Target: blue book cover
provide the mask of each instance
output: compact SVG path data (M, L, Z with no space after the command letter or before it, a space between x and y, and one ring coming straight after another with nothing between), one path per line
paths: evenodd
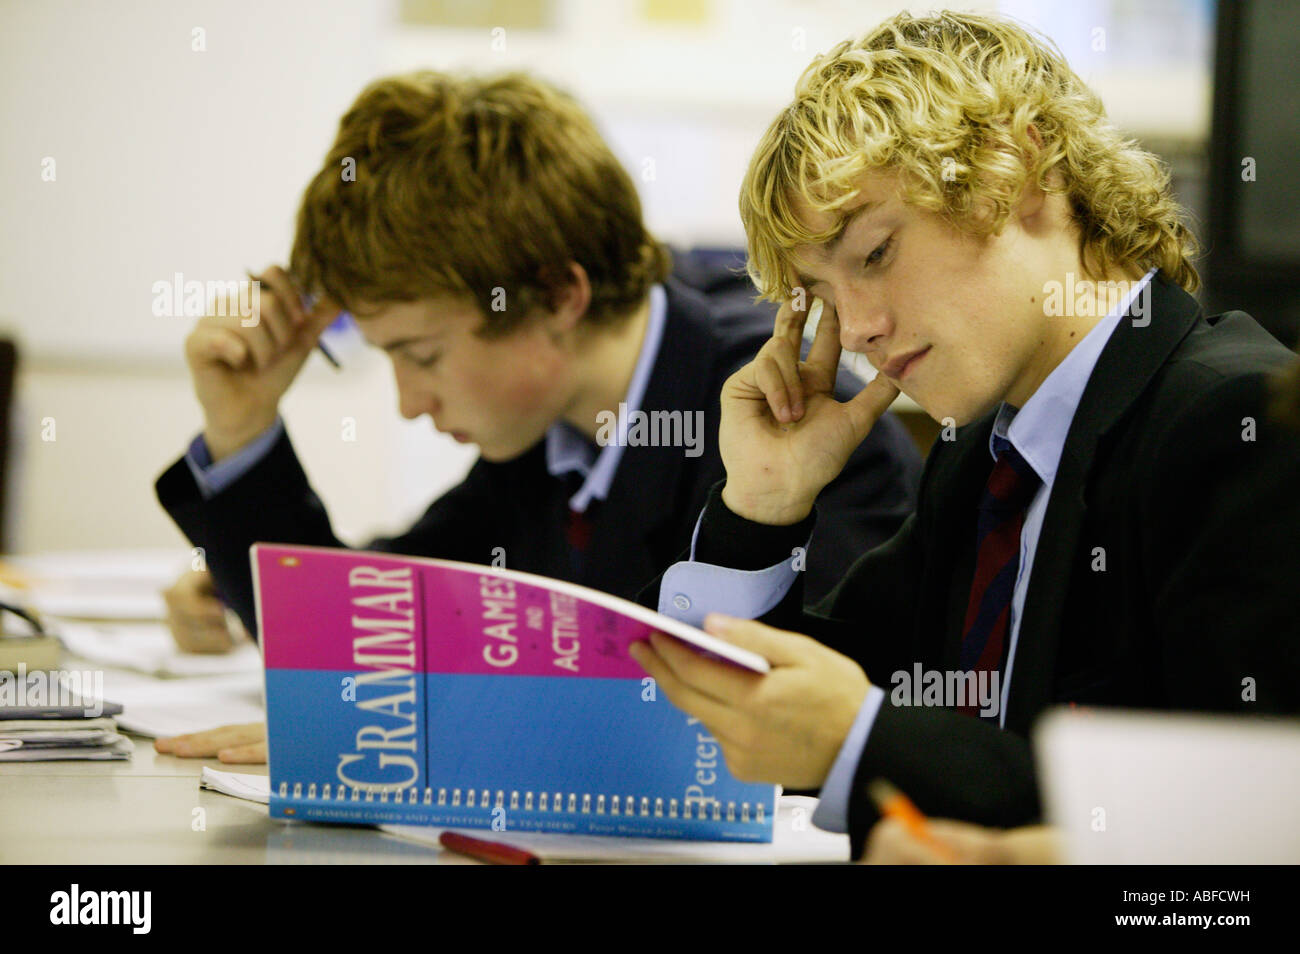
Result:
M675 708L627 653L628 644L658 630L690 643L722 664L766 672L766 661L646 608L576 585L498 568L351 550L259 544L252 551L259 628L265 653L271 816L323 822L391 824L706 840L771 841L776 787L738 781L727 771L720 746L705 726Z

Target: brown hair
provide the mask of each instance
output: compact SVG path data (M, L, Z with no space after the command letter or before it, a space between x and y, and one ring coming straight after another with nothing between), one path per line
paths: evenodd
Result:
M1051 42L1004 18L946 12L923 19L900 13L861 38L844 41L809 65L798 82L794 99L761 137L741 189L740 212L748 237L750 274L764 299L787 301L800 281L789 255L797 245L822 245L843 229L843 215L827 232L811 232L798 216L798 199L817 211L837 210L852 198L864 172L889 170L899 173L905 199L972 233L996 233L1010 215L1025 186L1032 181L1046 192L1067 194L1080 234L1080 254L1085 267L1156 266L1190 292L1200 283L1192 261L1196 246L1169 191L1169 176L1156 157L1125 138L1106 120L1101 100L1074 73Z
M289 267L304 292L328 295L355 313L358 302L373 305L452 294L472 299L485 316L484 335L503 335L516 328L536 306L554 307L555 295L570 282L569 263L577 261L588 275L593 293L584 324L611 325L634 311L653 283L663 280L672 266L668 251L645 228L635 187L589 118L570 96L521 72L485 78L456 77L430 70L380 79L366 87L341 119L333 147L303 194Z

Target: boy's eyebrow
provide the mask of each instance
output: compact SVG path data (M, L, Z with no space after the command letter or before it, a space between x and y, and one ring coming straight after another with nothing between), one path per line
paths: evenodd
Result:
M822 246L825 250L828 258L834 255L838 247L844 239L848 230L857 219L865 214L869 214L880 206L881 202L868 202L855 209L844 218L835 234ZM816 283L814 280L802 274L797 274L796 277L804 288Z
M440 336L437 334L425 334L427 335L416 336L399 339L379 346L383 351L390 352L407 345L433 339Z
M837 232L825 245L827 252L833 254L844 238L851 225L860 217L873 211L879 207L880 202L867 202L856 209L844 218Z

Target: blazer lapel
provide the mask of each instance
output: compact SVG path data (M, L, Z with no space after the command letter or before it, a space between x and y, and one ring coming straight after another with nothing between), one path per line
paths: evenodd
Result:
M681 516L673 512L686 451L684 447L625 446L587 551L587 585L600 587L607 572L644 552L648 568L651 562L644 541L668 520ZM684 415L704 410L703 460L716 458L717 400L712 370L718 345L710 328L711 319L706 300L670 279L665 284L667 307L663 335L641 405L641 411L679 411ZM647 576L647 581L662 567L652 567Z
M1123 417L1201 315L1200 307L1191 296L1157 272L1151 283L1151 306L1141 324L1130 312L1115 328L1088 381L1067 435L1036 550L1010 678L1005 728L1027 734L1034 717L1052 702L1053 678L1062 625L1061 608L1080 559L1078 544L1086 513L1084 492L1092 477L1092 464L1099 439Z

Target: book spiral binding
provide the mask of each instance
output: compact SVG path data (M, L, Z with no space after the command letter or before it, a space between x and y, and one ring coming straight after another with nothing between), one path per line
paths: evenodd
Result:
M306 785L280 781L276 793L280 799L436 807L494 809L555 814L590 814L623 817L651 817L690 820L706 820L764 824L768 818L764 803L727 801L726 805L715 799L682 800L679 812L679 799L656 797L652 800L646 796L614 796L555 792L510 791L508 799L504 790L496 791L494 800L489 789L437 788L423 788L423 795L416 786L397 792L363 790L353 786L310 783Z

